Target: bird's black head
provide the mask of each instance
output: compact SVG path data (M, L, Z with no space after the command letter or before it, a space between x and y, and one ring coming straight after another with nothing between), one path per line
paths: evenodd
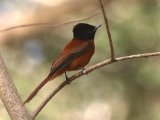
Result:
M89 40L94 40L94 37L97 30L101 25L97 26L98 27L84 23L80 23L76 25L75 25L73 29L73 39Z

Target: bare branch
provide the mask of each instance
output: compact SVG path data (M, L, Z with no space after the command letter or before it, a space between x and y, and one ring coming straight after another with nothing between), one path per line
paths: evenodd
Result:
M7 111L10 116L11 119L14 120L32 120L31 116L28 113L26 109L23 105L22 101L14 84L8 74L2 58L0 54L0 96L5 107L6 107Z
M42 27L53 28L65 25L70 24L77 22L79 22L87 20L92 18L98 15L100 15L99 12L100 14L100 10L98 10L98 11L93 14L93 15L83 18L76 20L71 21L59 24L51 23L37 23L25 24L14 26L0 30L0 32L5 32L17 29L21 28L30 27Z
M111 54L111 60L115 61L113 60L115 60L114 57L114 49L112 39L110 30L107 17L103 6L102 0L99 0L100 5L103 15L103 16L105 23L108 36L110 46Z
M65 81L60 84L54 91L52 91L50 95L38 106L32 114L33 119L35 119L35 118L38 114L43 108L50 100L53 96L54 96L63 88L67 85L68 85L68 82L70 82L70 83L80 77L93 71L94 70L95 70L104 66L108 66L106 65L111 64L113 63L122 61L132 59L145 58L147 57L160 56L160 52L153 52L155 53L150 53L138 54L132 55L121 57L113 58L115 59L114 61L110 59L105 60L90 67L86 69L82 72L79 72L69 78L68 81Z

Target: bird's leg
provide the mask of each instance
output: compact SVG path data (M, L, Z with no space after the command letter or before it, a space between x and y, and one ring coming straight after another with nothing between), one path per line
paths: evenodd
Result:
M69 78L68 77L65 71L65 76L67 84L70 84Z

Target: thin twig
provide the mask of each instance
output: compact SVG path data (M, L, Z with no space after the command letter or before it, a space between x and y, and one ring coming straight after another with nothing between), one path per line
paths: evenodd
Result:
M99 12L100 14L100 10L99 10L90 16L76 20L71 21L58 24L52 23L37 23L25 24L14 26L0 30L0 32L5 32L10 31L16 29L28 27L42 27L53 28L65 25L70 24L77 22L79 22L87 20L92 18L98 15L100 15Z
M157 56L160 56L160 52L153 52L155 53L150 53L138 54L132 55L121 57L114 58L116 59L113 61L110 59L105 60L90 67L86 69L82 72L79 72L69 78L68 81L66 81L62 82L55 90L51 92L49 96L38 106L32 114L33 115L31 115L34 120L35 118L38 114L43 108L50 100L53 96L54 96L63 88L67 85L68 85L68 82L70 83L80 77L91 72L92 72L92 71L107 65L110 64L117 62L131 59L142 58Z
M108 36L110 46L111 56L111 60L115 61L113 60L115 60L114 57L115 59L114 54L114 49L113 45L112 38L109 26L108 21L104 8L102 1L103 0L99 0L100 5L103 15L103 16L105 23Z

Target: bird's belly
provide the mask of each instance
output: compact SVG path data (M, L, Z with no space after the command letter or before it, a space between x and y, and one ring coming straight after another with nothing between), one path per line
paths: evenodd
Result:
M68 69L69 67L68 71L76 70L81 69L88 64L90 60L94 53L94 50L91 50L91 51L83 55L76 59L72 62L69 64Z

